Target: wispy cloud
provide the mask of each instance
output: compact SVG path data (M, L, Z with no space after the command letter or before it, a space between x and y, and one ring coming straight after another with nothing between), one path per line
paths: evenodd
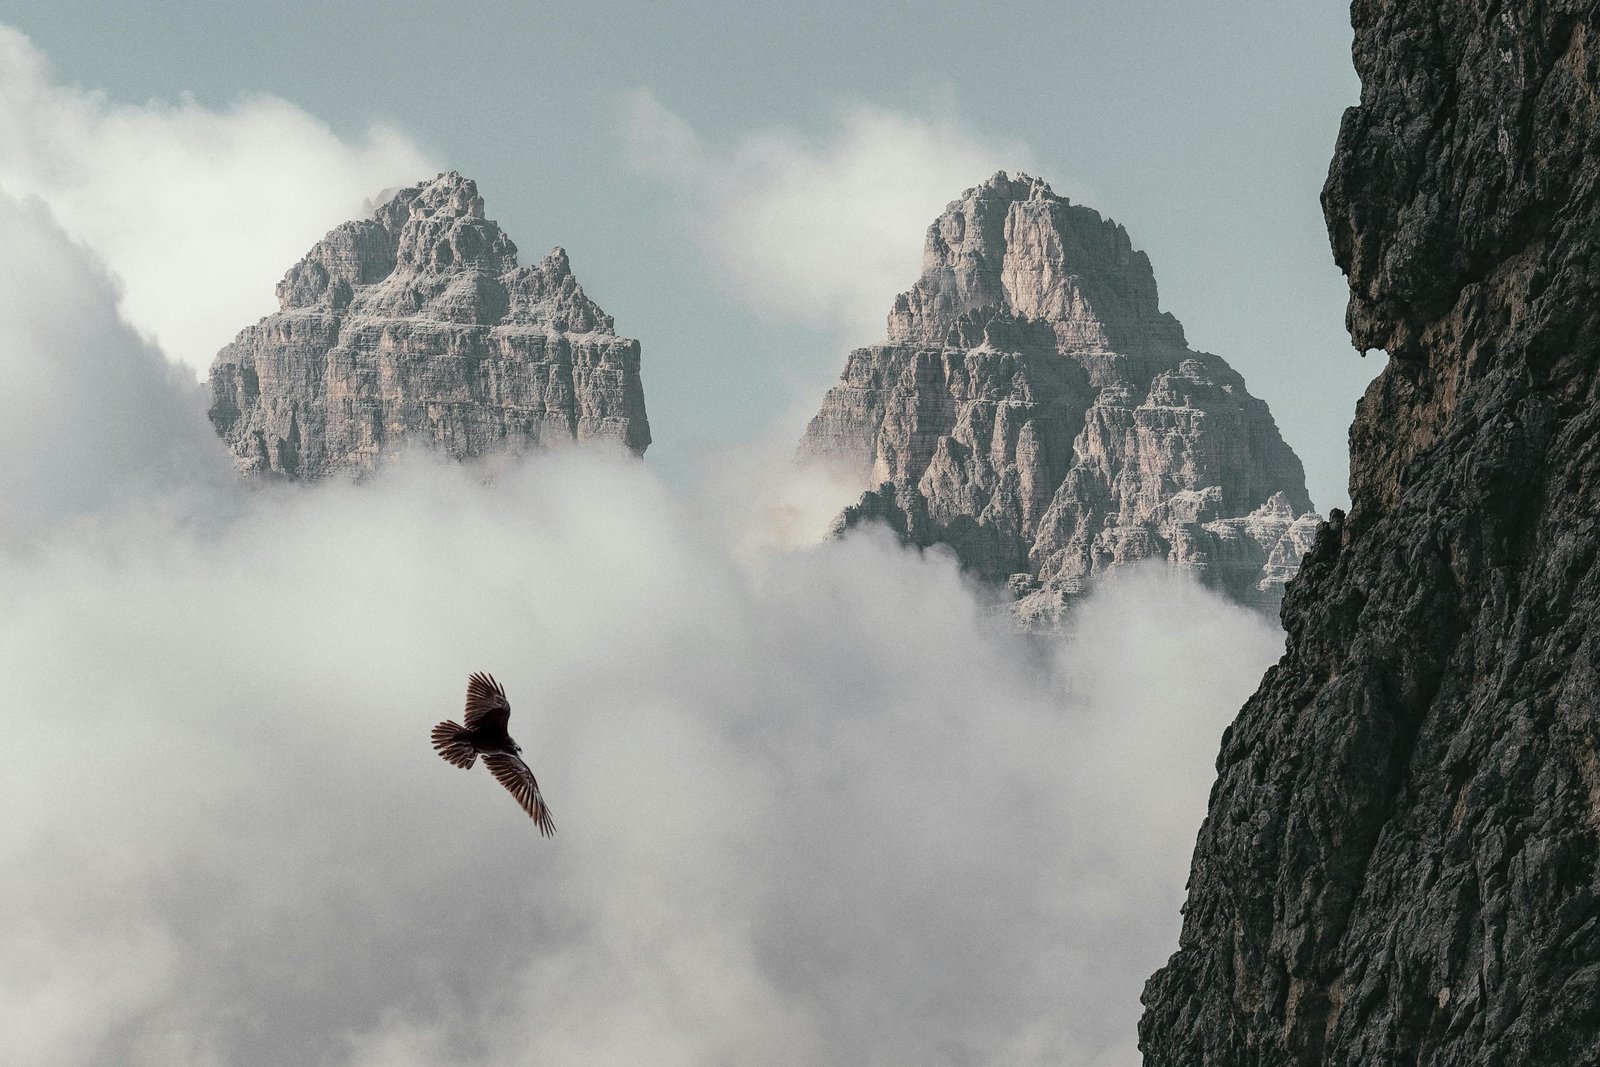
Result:
M171 364L117 315L118 288L95 257L63 232L41 202L20 203L0 192L0 547L17 545L72 520L143 500L158 507L195 505L195 495L232 482L233 473L204 417L204 399L192 377Z
M100 93L59 82L45 57L23 33L0 26L0 191L43 199L66 229L97 252L123 286L122 311L132 323L155 339L167 353L199 374L236 331L277 307L272 290L287 268L332 226L362 213L367 201L386 187L415 182L439 169L407 135L392 127L375 124L354 140L341 137L320 120L283 99L260 94L243 97L220 109L206 106L189 97L134 105L115 101Z
M918 117L864 104L841 107L830 134L814 139L783 128L754 132L725 147L707 143L684 118L668 109L648 90L639 90L627 102L626 127L633 164L669 184L683 200L686 221L704 248L711 273L759 313L832 330L851 343L868 343L881 336L892 299L918 277L924 236L930 223L960 192L1000 169L1029 169L1035 164L1026 146L987 139L953 119Z

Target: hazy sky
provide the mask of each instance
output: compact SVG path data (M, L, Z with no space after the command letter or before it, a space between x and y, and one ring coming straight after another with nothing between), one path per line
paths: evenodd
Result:
M227 113L247 94L270 93L329 125L332 136L370 149L341 163L352 189L364 163L375 177L443 165L471 175L527 260L561 243L586 288L644 348L644 374L655 439L650 461L680 478L712 447L770 434L796 435L852 347L878 340L891 297L914 281L923 231L942 205L999 166L1032 168L1062 191L1122 221L1153 260L1164 306L1183 321L1192 345L1221 354L1240 369L1306 463L1313 498L1322 509L1345 502L1346 428L1357 396L1379 365L1351 351L1342 328L1344 285L1328 254L1317 198L1342 109L1357 98L1344 5L1242 0L1123 0L989 4L900 2L534 4L472 0L333 5L317 0L159 0L133 5L0 0L0 19L27 34L54 65L53 83L104 90L107 104L173 103L189 92L198 108ZM272 250L275 260L230 283L247 313L221 337L272 306L271 285L300 253ZM272 189L243 182L237 211L260 214ZM331 189L311 217L323 229L337 222ZM322 168L302 168L292 195L307 199ZM374 122L393 129L393 141L373 147L366 135ZM660 152L663 128L679 135L675 151Z

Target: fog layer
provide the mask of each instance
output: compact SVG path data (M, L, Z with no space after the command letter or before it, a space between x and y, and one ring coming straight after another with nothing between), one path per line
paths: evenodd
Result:
M818 1064L1131 1063L1140 982L1175 945L1178 903L1221 729L1281 646L1274 626L1193 586L1142 573L1102 589L1065 637L1034 641L1012 632L943 555L908 552L878 533L796 550L791 508L767 537L763 508L726 508L737 486L685 497L629 456L575 449L482 468L415 456L367 484L245 490L232 479L186 380L115 316L116 287L37 205L0 200L2 236L43 266L9 273L0 336L4 510L0 512L0 812L0 1062L35 1064ZM547 842L484 770L457 771L429 750L428 728L459 711L467 673L492 670L511 693L513 722L561 831Z

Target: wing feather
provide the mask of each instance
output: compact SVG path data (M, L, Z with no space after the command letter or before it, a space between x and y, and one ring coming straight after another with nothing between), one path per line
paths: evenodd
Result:
M445 760L460 768L471 769L476 758L476 753L470 741L464 737L465 729L452 721L446 721L438 724L433 728L431 737L433 746Z
M495 754L483 756L484 763L499 782L510 792L520 805L535 821L543 836L552 836L555 830L548 808L543 799L534 776L524 761L516 755Z
M490 674L477 672L470 675L464 713L464 724L467 729L475 729L482 725L495 726L503 730L509 721L510 705L502 687Z

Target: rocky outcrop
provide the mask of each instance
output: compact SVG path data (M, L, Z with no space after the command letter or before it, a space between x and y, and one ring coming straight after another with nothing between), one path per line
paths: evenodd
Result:
M1358 0L1352 7L1362 103L1346 113L1323 198L1333 249L1350 282L1349 327L1357 348L1386 348L1391 360L1361 401L1352 431L1351 509L1324 527L1283 604L1288 649L1224 736L1210 808L1196 846L1179 953L1148 984L1140 1034L1147 1065L1600 1064L1600 369L1600 24L1588 0Z
M1000 173L952 203L928 231L922 276L889 313L887 343L855 350L801 443L801 456L854 466L875 488L841 516L839 529L869 520L887 522L912 544L948 544L971 573L1010 586L1025 620L1048 623L1101 571L1153 557L1194 572L1244 602L1274 608L1316 526L1299 461L1282 439L1267 408L1221 358L1189 349L1178 321L1160 310L1152 267L1122 227L1053 193L1044 181Z
M535 266L518 267L516 247L485 214L475 183L452 172L397 193L368 218L344 224L328 234L278 284L279 311L244 331L217 356L211 371L211 421L246 472L315 479L341 469L363 474L405 442L421 441L463 459L498 448L517 449L560 440L612 439L641 454L650 441L639 369L639 342L616 336L611 318L583 294L560 247Z

